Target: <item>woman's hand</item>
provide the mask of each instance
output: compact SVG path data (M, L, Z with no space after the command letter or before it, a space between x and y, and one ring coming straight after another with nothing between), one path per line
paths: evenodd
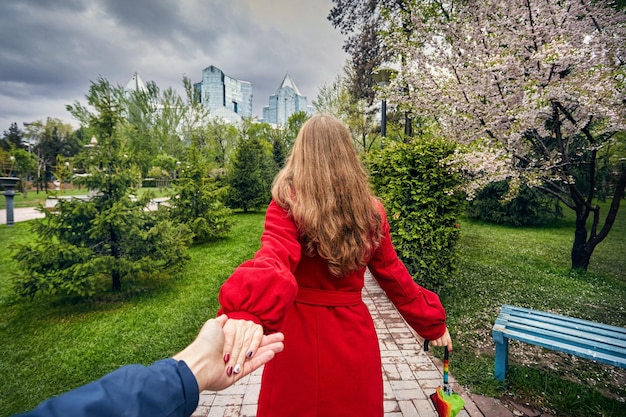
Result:
M257 331L254 323L241 320L228 320L227 316L222 315L205 323L195 340L181 352L173 357L177 360L183 360L194 374L200 391L209 390L217 391L225 388L257 369L273 358L275 354L282 351L284 337L282 333L276 333L265 336ZM230 355L229 360L225 361L225 353L234 352L236 347L238 353ZM235 373L231 360L233 364L240 363L239 373ZM250 351L254 353L246 359L246 353ZM232 321L231 325L226 330L226 325Z
M447 328L447 326L445 332L441 337L437 338L439 339L431 340L429 343L434 346L447 346L449 352L452 352L452 342L451 337Z
M226 365L226 373L228 376L240 374L249 361L254 355L263 340L263 330L262 326L249 320L229 319L224 325L223 330L225 338L224 351L224 362Z

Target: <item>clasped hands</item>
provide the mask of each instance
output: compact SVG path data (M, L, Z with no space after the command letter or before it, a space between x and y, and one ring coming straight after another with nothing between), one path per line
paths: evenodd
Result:
M229 320L225 314L206 322L193 342L182 351L172 357L177 360L183 360L192 371L198 383L199 391L208 390L218 391L225 388L257 369L272 359L275 355L283 350L283 343L284 337L282 333L264 335L262 327L254 322L245 320Z

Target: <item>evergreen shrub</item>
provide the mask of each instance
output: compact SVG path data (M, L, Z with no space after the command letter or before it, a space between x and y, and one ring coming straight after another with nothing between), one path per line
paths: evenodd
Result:
M464 209L465 199L460 192L455 191L462 179L444 160L454 152L456 145L452 142L436 139L423 138L409 143L393 143L379 152L372 152L366 159L375 192L383 201L386 208L393 242L398 255L417 282L430 289L437 291L447 285L447 280L455 267L455 245L459 236L458 218Z
M180 184L175 187L175 193L170 200L171 205L170 216L174 222L187 225L191 231L194 243L205 243L224 237L230 232L232 225L232 211L224 205L223 201L225 197L226 187L220 187L216 180L209 178L196 178L191 177L181 178Z
M232 212L224 203L227 187L223 186L223 180L218 170L210 170L211 162L203 152L203 144L200 137L194 136L186 152L184 168L180 170L179 175L174 187L173 192L167 205L171 219L176 223L185 225L191 230L193 242L197 244L206 243L224 237L230 232L232 225ZM211 176L211 171L215 174Z

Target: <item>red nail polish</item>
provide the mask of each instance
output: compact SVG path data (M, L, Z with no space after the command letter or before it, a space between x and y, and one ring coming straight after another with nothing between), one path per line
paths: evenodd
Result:
M233 372L233 368L232 366L228 366L226 370L227 376L231 376Z
M230 353L226 353L224 356L224 361L226 364L229 360L230 358Z

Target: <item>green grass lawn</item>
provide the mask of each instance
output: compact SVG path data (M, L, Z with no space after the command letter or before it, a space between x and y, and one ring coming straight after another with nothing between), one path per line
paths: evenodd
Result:
M509 377L505 385L493 380L494 347L491 338L491 328L501 305L507 303L546 310L626 327L626 208L624 204L617 222L608 239L597 247L588 273L574 274L569 271L573 224L571 217L544 228L511 228L462 220L459 247L459 270L452 279L455 286L442 295L455 345L450 364L452 375L473 392L492 396L511 395L534 406L547 408L559 416L626 416L626 379L624 371L521 344L511 343ZM236 266L251 256L258 247L263 224L263 213L238 214L230 237L219 242L191 248L191 262L180 275L167 281L147 282L126 282L124 294L106 294L88 301L59 297L37 297L32 301L19 298L10 291L10 276L15 267L8 248L11 243L30 240L28 223L19 223L12 227L0 226L0 338L0 417L32 408L44 399L90 381L126 363L148 363L174 353L191 341L203 322L216 313L218 288Z

